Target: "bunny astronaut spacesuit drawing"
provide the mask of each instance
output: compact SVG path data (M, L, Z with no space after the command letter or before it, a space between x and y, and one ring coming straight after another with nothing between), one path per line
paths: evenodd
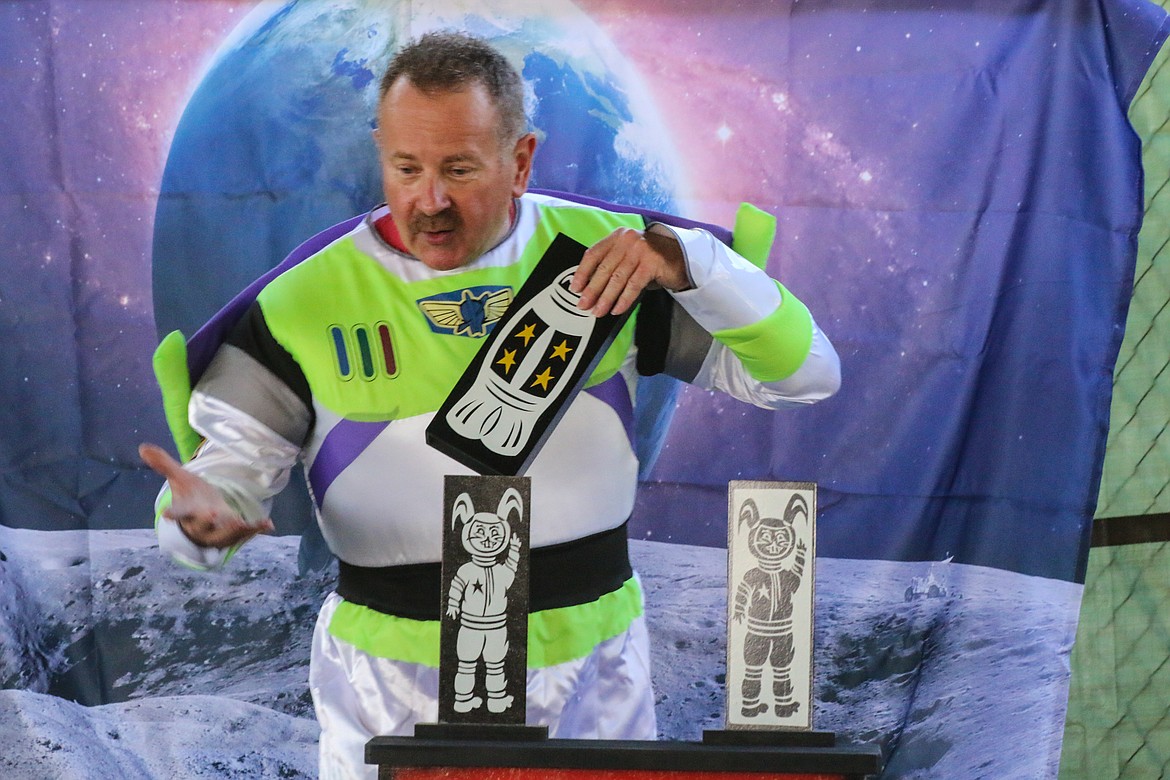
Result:
M736 590L732 619L738 622L746 621L747 634L743 645L744 674L742 685L742 714L746 717L755 717L767 711L768 706L761 698L765 664L771 669L775 716L786 717L799 710L800 703L794 700L791 667L795 652L793 629L793 597L801 585L807 549L802 539L798 542L793 521L800 515L808 518L808 506L804 497L798 493L791 497L782 517L762 517L755 502L749 498L742 505L737 523L748 526L748 545L757 565L745 572ZM793 565L786 568L785 563L791 556Z
M523 501L517 489L509 488L503 492L497 512L475 512L470 496L466 492L457 497L452 509L451 526L462 523L461 543L472 558L459 567L450 585L447 602L447 617L459 620L457 647L458 666L454 680L454 711L466 713L483 705L483 698L475 693L475 677L480 660L484 663L487 707L490 712L501 713L512 705L513 697L507 694L507 681L504 668L509 645L507 632L508 592L515 579L521 544L520 536L513 534L507 518L513 514L523 512ZM506 548L509 552L501 563L500 556Z

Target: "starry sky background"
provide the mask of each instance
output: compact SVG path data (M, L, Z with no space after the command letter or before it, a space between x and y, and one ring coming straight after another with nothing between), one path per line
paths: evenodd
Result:
M1123 110L1164 35L1162 12L1140 0L1050 2L980 0L944 10L926 1L809 0L732 2L584 0L579 4L607 33L643 79L684 166L680 204L688 217L729 224L739 201L750 201L780 217L770 269L807 303L842 355L846 385L836 398L810 409L771 415L690 388L684 393L662 456L641 493L635 531L649 539L718 545L725 528L727 479L816 480L821 492L820 553L837 557L955 560L1070 580L1080 578L1107 423L1109 379L1120 338L1141 211L1138 151ZM157 338L151 297L152 221L169 145L184 106L217 49L255 4L230 0L31 0L0 4L0 220L4 230L0 287L0 477L0 523L40 528L127 528L147 525L157 480L136 462L140 440L168 441L149 365Z

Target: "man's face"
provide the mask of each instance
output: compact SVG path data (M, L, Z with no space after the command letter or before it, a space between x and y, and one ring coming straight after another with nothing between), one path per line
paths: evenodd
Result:
M463 266L492 248L508 232L511 201L526 191L536 139L530 133L515 142L501 140L498 112L484 86L475 83L458 91L429 94L420 91L402 77L389 89L378 109L378 129L374 132L381 162L384 193L392 218L409 252L434 270L450 270Z

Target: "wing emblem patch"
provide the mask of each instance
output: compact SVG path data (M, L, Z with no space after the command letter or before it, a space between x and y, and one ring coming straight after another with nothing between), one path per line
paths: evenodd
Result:
M512 288L505 286L477 286L439 294L418 300L417 304L433 332L481 339L488 334L496 322L500 320L513 298Z

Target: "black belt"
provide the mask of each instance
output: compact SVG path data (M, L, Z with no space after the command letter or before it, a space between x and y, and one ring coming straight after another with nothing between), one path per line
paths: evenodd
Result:
M605 594L618 590L633 574L628 555L627 523L616 528L569 542L533 549L530 556L530 581L529 612L535 612L593 602ZM441 591L441 564L425 563L383 567L362 567L339 561L339 580L335 591L345 600L390 615L418 620L439 620L445 595Z

